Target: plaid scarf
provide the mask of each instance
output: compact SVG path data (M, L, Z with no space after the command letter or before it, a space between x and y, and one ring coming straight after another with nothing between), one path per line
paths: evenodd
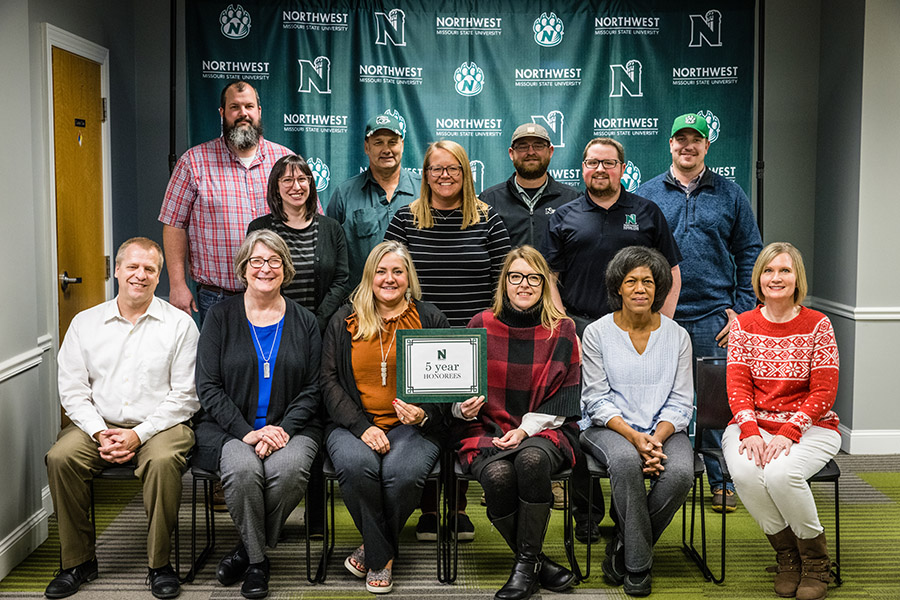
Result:
M507 306L499 318L488 310L476 315L469 324L470 328L487 328L488 388L487 402L474 421L456 420L456 438L460 440L459 452L460 458L470 464L478 453L492 454L497 450L490 441L521 425L522 417L527 413L540 413L576 419L580 416L580 360L578 355L574 323L568 319L561 321L552 333L540 324L540 308L523 312ZM574 464L574 455L570 441L562 432L569 424L557 429L548 429L535 434L549 440L559 449L570 465Z

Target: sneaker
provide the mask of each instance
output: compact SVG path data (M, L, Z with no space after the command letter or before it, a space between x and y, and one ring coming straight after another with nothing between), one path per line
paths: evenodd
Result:
M618 546L617 538L614 537L607 545L606 550L605 557L601 564L601 569L604 575L604 579L610 584L616 586L623 585L627 572L624 562L624 546Z
M724 510L728 513L734 512L737 509L736 500L733 490L720 488L712 491L712 511L720 513Z
M474 540L475 534L475 529L473 524L467 514L463 513L458 513L455 518L451 517L449 525L451 534L456 531L458 541L470 541Z
M564 510L566 505L566 495L564 486L562 482L552 482L551 490L553 495L553 499L552 508L556 510Z
M429 542L437 540L437 533L438 521L436 513L422 513L418 521L416 528L416 537L419 542Z
M637 573L629 572L625 574L623 585L624 592L630 596L641 597L650 595L652 590L652 578L650 570Z

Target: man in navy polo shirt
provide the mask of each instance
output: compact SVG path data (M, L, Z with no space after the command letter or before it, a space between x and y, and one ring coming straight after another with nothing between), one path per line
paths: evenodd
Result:
M622 189L621 178L625 168L624 149L620 143L610 138L596 138L587 143L583 156L582 172L586 190L581 196L559 208L550 220L542 251L558 281L558 294L567 313L575 322L579 337L588 324L609 312L605 283L605 272L608 264L618 250L628 246L639 245L658 249L672 265L673 285L661 312L671 318L674 314L681 283L679 266L681 255L663 214L656 204Z

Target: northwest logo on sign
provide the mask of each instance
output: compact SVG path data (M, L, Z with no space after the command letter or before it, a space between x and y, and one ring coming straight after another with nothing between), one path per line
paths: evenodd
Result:
M477 194L481 194L484 190L485 166L483 162L479 160L470 160L470 168L472 173L474 186L476 190Z
M269 79L270 73L270 62L247 60L238 61L226 60L204 59L201 64L202 78L225 79L264 80Z
M611 73L611 86L610 97L622 97L624 92L633 97L642 97L642 64L637 60L630 60L625 65L617 64L610 65Z
M714 143L719 136L721 126L719 118L710 110L704 111L698 111L697 114L706 120L709 130L709 142Z
M660 31L659 25L660 17L640 16L610 16L594 17L594 31L595 35L658 35Z
M405 46L405 13L401 10L395 8L386 13L384 12L375 12L374 14L376 29L376 45L387 45L388 41L395 46Z
M299 92L306 93L311 93L314 87L319 94L331 94L330 77L331 74L330 69L331 66L330 59L324 56L319 56L312 61L300 59L298 61L301 67L301 71L300 75L301 81Z
M629 160L625 166L621 180L622 185L625 186L626 191L633 192L640 186L641 180L641 172L639 168L630 161ZM635 222L634 230L637 230L637 226ZM626 230L628 223L626 220Z
M563 21L552 12L548 13L543 13L533 22L534 39L537 44L544 47L554 47L561 43L564 33L564 26Z
M657 117L635 116L628 117L608 117L594 118L593 123L594 129L592 134L596 137L630 136L639 135L658 135L658 123L659 119Z
M704 40L708 46L715 47L722 46L721 35L721 28L722 14L717 10L713 9L708 11L705 15L693 14L690 15L691 33L689 47L702 47Z
M240 4L236 5L231 4L219 14L220 32L227 38L236 40L245 38L250 33L251 23L251 19L250 15Z
M458 94L465 96L473 96L477 95L483 90L484 84L484 71L473 61L470 63L464 62L456 70L454 74L455 88Z
M481 35L496 36L502 34L502 17L484 17L480 16L474 17L437 16L435 33L438 35L456 35L460 36Z
M383 114L391 116L395 118L399 122L400 126L401 133L401 137L405 138L406 136L407 128L405 120L403 116L397 110L393 109L385 110Z
M564 138L564 124L565 118L563 113L558 110L553 110L545 116L541 115L532 115L531 119L533 123L540 124L545 127L550 135L552 145L556 148L560 148L565 147Z
M483 118L479 117L473 118L449 118L441 117L436 119L435 135L439 137L499 137L502 133L502 125L503 119L493 117Z
M330 170L327 164L319 158L311 158L306 161L312 172L317 192L321 193L328 188L330 181Z

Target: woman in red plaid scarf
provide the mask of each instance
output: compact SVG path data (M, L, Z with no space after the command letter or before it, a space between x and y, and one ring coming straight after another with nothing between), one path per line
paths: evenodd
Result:
M508 582L494 595L497 600L523 600L536 593L539 587L559 592L569 588L575 580L575 574L542 554L542 546L552 504L551 475L574 464L573 446L567 433L580 413L580 361L574 323L553 305L548 284L550 273L545 259L532 246L522 246L511 251L505 259L492 308L477 315L468 323L471 328L487 328L488 380L488 398L476 397L454 406L453 411L458 420L459 456L463 468L475 476L483 487L489 518L517 556Z

